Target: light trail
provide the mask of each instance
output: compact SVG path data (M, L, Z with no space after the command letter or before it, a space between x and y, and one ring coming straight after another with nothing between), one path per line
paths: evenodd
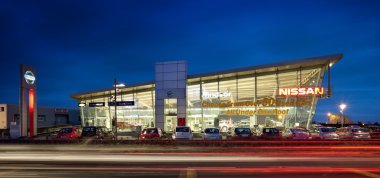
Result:
M336 157L332 160L331 157L305 157L299 156L297 157L291 156L276 157L278 156L242 155L222 155L225 153L220 153L209 156L208 154L200 155L189 153L185 155L181 155L180 153L165 154L127 154L123 155L107 154L91 154L73 153L63 154L23 153L21 154L17 153L0 153L0 161L6 162L7 161L30 162L50 162L52 161L61 162L128 162L148 162L280 162L291 161L314 162L323 162L327 161L332 162L342 162L346 161L365 162L380 162L380 157L363 157L359 159L356 157Z
M88 177L100 175L112 177L127 174L138 175L166 175L170 177L180 175L184 177L188 176L225 177L235 177L239 175L285 175L289 177L300 175L327 175L331 177L342 175L348 175L354 177L378 177L380 172L380 151L379 146L278 146L270 147L266 146L256 147L209 147L171 146L111 145L107 146L103 145L76 146L70 145L46 145L46 147L39 145L25 145L20 147L0 146L0 173L0 177L21 176L25 175L47 177L51 176L56 177L61 176Z
M308 150L312 149L316 150L320 149L327 150L325 149L334 150L344 150L353 149L380 150L380 146L359 146L330 146L326 145L314 146L304 146L302 145L298 146L294 145L290 146L240 146L228 145L224 147L203 146L199 146L177 145L179 146L173 145L26 145L3 145L0 147L0 151L9 151L26 150L31 151L35 150L54 151L80 151L87 150L110 151L124 151L133 150L148 151L161 150L164 148L170 150L192 150L192 151L201 149L206 150L222 150L226 151L233 150L250 150L273 149L277 150L298 149L296 150L304 149Z
M6 170L13 169L9 172L14 172L18 170L68 170L91 171L147 171L145 172L154 171L181 171L189 169L196 171L222 172L229 173L324 173L328 172L333 173L342 173L363 172L380 173L380 168L366 167L362 168L346 167L340 167L336 168L332 167L294 167L290 166L272 167L250 167L246 168L232 167L174 167L176 166L168 167L145 167L137 166L139 167L131 166L95 166L63 166L59 167L55 166L46 167L36 166L25 166L21 167L17 166L5 166L0 168L0 170Z

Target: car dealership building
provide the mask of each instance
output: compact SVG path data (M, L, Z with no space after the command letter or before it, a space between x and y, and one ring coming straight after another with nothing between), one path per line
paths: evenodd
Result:
M330 68L342 58L342 54L308 58L266 65L254 66L197 74L187 75L187 61L160 62L155 64L155 80L151 81L117 87L117 85L111 88L74 94L70 97L77 99L80 112L82 125L87 126L104 126L114 129L116 124L118 133L136 131L136 128L158 127L169 133L178 125L186 125L191 127L193 131L197 132L210 127L216 127L225 132L237 127L247 127L254 129L265 127L281 127L288 128L300 126L300 127L310 128L318 100L331 96L330 75ZM327 84L321 85L326 73ZM115 103L115 90L117 94Z

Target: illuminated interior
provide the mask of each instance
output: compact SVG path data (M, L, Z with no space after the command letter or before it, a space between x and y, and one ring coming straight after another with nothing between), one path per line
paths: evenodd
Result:
M339 55L326 56L286 62L273 65L267 65L200 74L187 76L187 92L186 125L190 126L195 133L210 127L219 127L223 133L238 127L248 127L255 131L259 131L263 127L272 127L285 128L300 127L309 128L315 113L317 101L321 98L326 98L329 89L325 87L324 95L284 96L278 94L280 88L310 88L321 87L325 72L343 56ZM155 86L154 81L132 85L128 85L118 90L117 101L135 101L134 106L117 106L117 123L118 133L137 131L144 128L155 126ZM105 126L113 129L114 111L114 106L107 106L114 94L114 88L77 94L71 97L78 100L83 126ZM164 130L169 133L177 123L177 99L165 99L164 120ZM105 107L88 107L90 102L105 102Z

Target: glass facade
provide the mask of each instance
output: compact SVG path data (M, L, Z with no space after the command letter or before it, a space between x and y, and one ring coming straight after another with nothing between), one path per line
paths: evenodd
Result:
M165 99L164 104L164 112L165 116L164 121L164 130L169 132L176 128L174 127L177 126L177 100L176 98L172 98L170 99Z
M117 94L117 101L134 101L134 105L128 106L117 106L117 127L119 133L127 132L131 132L147 127L154 127L154 91L151 86L151 89L126 91L124 91L128 89L120 89ZM114 125L116 124L115 115L115 106L108 103L114 100L113 99L114 93L111 91L106 91L101 95L93 96L86 98L80 100L79 103L83 103L86 105L84 107L80 107L82 122L83 126L104 126L111 129L115 129ZM104 106L96 107L90 107L88 103L97 103L95 102L105 103Z
M297 96L278 96L279 88L321 87L324 69L320 67L315 68L303 69L265 74L237 75L230 77L223 78L219 76L210 80L202 79L196 80L192 82L188 82L187 89L187 97L188 101L187 118L188 125L195 131L199 131L205 128L212 127L220 128L222 132L230 131L234 128L239 127L248 127L255 130L264 127L307 127L311 124L310 122L314 115L315 106L318 99L317 95Z
M128 86L117 91L117 101L130 101L135 103L125 106L117 106L117 123L115 119L115 106L109 105L114 99L114 90L111 89L75 95L75 99L82 104L80 111L83 126L104 126L113 130L117 124L118 133L138 131L147 127L155 127L158 123L163 124L162 129L167 132L171 132L177 124L178 113L186 111L186 125L190 126L194 132L199 132L207 128L214 127L218 128L223 132L227 132L239 127L248 127L252 130L260 131L262 127L279 127L285 128L300 127L309 128L314 115L317 102L321 97L325 97L328 92L326 88L323 95L312 94L298 95L280 95L280 89L321 88L324 74L331 64L329 60L308 65L294 63L287 65L246 70L242 69L216 73L188 76L186 86L186 99L187 107L182 109L178 104L179 98L164 97L163 109L155 109L155 83L151 82L140 85ZM90 107L90 103L105 103L95 107ZM177 92L176 89L166 93L166 95ZM157 121L157 115L162 116L163 120Z
M324 69L320 67L317 68L303 69L259 75L254 74L248 75L238 75L223 78L219 76L204 79L202 78L189 80L187 87L187 125L191 127L194 132L199 132L204 129L210 127L215 127L220 128L222 132L230 131L234 128L239 127L249 127L252 129L258 129L265 126L278 127L292 127L297 126L308 127L310 121L314 115L315 106L318 99L315 95L305 96L278 96L278 88L317 87L321 86ZM148 90L124 92L122 90L118 92L117 101L135 101L135 106L117 106L117 120L118 132L130 132L135 131L137 127L154 127L154 87ZM115 113L115 107L107 104L112 100L113 92L107 91L102 95L97 97L84 99L79 101L81 103L102 102L106 103L104 107L81 107L82 122L84 125L105 126L108 128L112 128ZM177 124L177 110L176 99L165 99L165 126L164 130L171 131Z

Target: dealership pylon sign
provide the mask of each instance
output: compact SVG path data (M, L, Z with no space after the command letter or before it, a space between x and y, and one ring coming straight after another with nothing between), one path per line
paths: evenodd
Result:
M37 135L37 117L36 84L37 81L36 76L36 71L33 67L21 64L20 69L20 106L19 104L20 110L20 117L19 121L20 129L20 136L27 136L31 137Z

